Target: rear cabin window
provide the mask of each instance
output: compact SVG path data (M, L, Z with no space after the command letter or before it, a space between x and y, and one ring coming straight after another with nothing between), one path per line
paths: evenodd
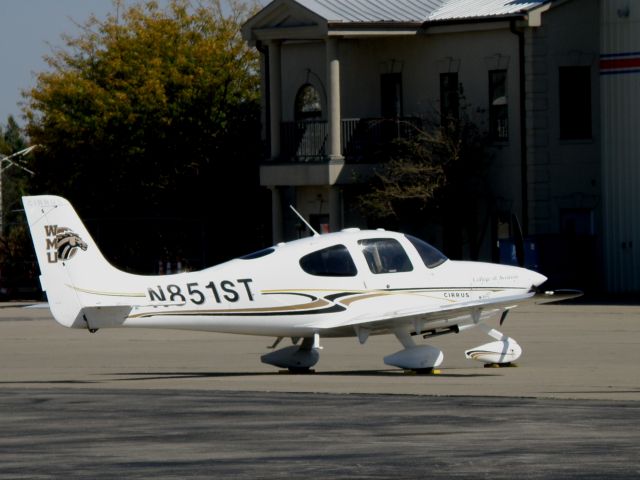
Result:
M342 277L353 276L357 276L357 269L347 248L343 245L336 245L309 254L302 257L299 262L302 269L309 274L319 276Z
M389 238L372 239L360 240L359 243L362 247L362 251L364 255L371 272L375 274L405 272L412 271L413 267L403 247L397 240Z
M405 235L407 239L411 242L418 252L424 263L427 268L434 268L445 262L447 258L443 253L428 243L418 238L409 235Z

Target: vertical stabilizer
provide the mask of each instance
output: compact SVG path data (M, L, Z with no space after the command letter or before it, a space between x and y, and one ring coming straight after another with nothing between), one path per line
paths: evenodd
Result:
M138 276L119 271L108 263L100 251L83 223L70 203L63 198L54 196L31 196L22 198L41 274L41 285L46 294L52 314L58 322L68 327L84 328L89 326L83 307L115 307L131 306L145 294L136 287Z

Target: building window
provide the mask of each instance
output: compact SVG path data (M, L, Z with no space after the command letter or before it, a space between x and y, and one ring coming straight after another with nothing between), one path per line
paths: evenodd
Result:
M297 92L295 100L295 111L294 113L296 121L318 119L322 116L321 98L317 90L313 85L306 83Z
M507 70L491 70L489 73L489 113L490 135L493 140L504 141L508 141L508 108L507 85Z
M381 75L381 114L383 118L396 118L401 117L403 112L402 95L402 78L401 73L388 73Z
M591 109L591 74L589 66L559 67L559 107L560 139L588 139L592 137L591 118L592 114Z
M572 209L561 209L560 214L561 234L570 237L591 235L595 235L595 229L593 211L592 209L584 208L574 208Z
M440 109L441 123L442 127L452 121L455 121L459 119L459 96L458 75L457 71L452 73L440 73Z

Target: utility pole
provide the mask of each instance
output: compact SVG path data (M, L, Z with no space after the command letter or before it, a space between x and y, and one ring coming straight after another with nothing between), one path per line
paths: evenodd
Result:
M34 145L14 153L8 156L0 154L0 228L0 236L3 236L4 232L4 221L3 202L2 175L4 171L14 166L32 175L36 174L21 163L21 157L25 156L39 145Z

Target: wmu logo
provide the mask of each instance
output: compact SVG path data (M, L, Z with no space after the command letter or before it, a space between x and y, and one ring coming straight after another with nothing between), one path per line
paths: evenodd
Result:
M45 225L47 257L49 263L55 263L60 260L65 261L70 259L77 253L78 249L85 251L87 250L87 244L75 233L66 227L60 227L56 225Z

